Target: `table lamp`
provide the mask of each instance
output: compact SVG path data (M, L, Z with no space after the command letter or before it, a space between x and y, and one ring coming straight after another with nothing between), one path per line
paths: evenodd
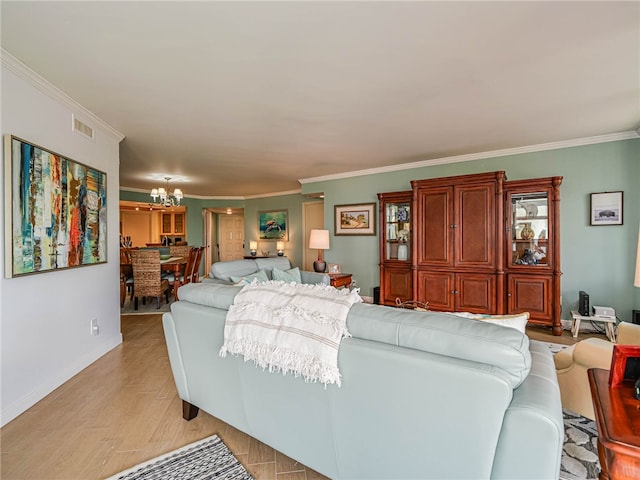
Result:
M313 262L314 271L320 273L324 273L326 269L326 263L323 258L323 250L330 248L329 235L329 230L312 229L310 232L309 248L318 249L318 256L317 260Z
M276 244L277 255L279 256L283 256L284 254L284 242L282 241L277 241Z
M251 256L256 256L257 250L257 242L255 241L250 241L250 252Z

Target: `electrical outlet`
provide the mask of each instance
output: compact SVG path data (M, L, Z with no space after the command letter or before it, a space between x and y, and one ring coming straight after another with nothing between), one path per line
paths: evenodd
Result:
M96 318L92 319L91 320L91 324L90 322L91 330L91 334L92 336L96 336L99 335L99 330L98 319Z

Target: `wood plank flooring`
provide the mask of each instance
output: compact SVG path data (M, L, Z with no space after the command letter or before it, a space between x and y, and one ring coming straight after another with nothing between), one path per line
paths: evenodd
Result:
M181 402L177 395L170 368L161 323L161 315L122 316L123 343L74 377L0 430L0 477L4 480L20 479L39 480L79 480L102 479L137 464L213 434L218 434L256 480L320 480L326 478L202 411L190 423L182 419ZM544 341L568 344L576 343L568 331L555 338L547 328L528 328L529 337ZM580 339L596 334L580 334Z

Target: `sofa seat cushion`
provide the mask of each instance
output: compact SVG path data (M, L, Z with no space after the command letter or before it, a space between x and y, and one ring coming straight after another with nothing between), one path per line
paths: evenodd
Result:
M528 337L514 328L510 328L440 312L416 312L411 310L368 304L356 304L351 308L347 320L347 326L353 337L376 341L442 355L488 364L506 372L513 388L521 384L529 373L531 366L531 356Z

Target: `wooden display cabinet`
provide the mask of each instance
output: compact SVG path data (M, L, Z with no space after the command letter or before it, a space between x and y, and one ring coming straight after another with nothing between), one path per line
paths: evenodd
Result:
M504 301L502 279L502 258L500 254L503 244L502 213L502 186L505 176L503 171L488 173L412 181L414 218L414 236L413 287L415 301L428 302L430 310L453 311L466 311L478 313L496 313L504 310Z
M545 178L505 182L505 200L506 230L508 237L505 253L505 261L507 273L507 313L530 312L530 322L551 326L555 335L562 335L560 293L560 247L559 188L562 182L562 177L549 177Z
M411 215L412 191L405 191L401 192L378 193L379 205L380 231L380 303L386 305L396 305L396 298L403 302L413 299L411 263L412 254Z

